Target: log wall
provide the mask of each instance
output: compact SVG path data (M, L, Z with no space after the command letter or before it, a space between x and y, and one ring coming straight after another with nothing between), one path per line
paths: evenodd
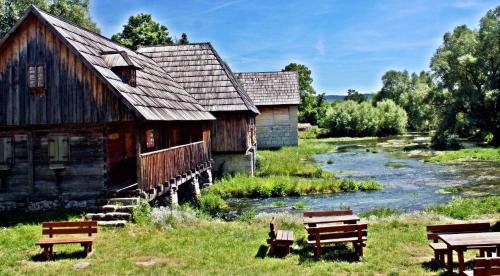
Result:
M34 205L33 209L40 209L59 206L51 206L51 204L62 204L60 202L94 200L104 191L107 179L106 172L106 152L102 127L77 125L69 127L44 127L4 130L0 131L0 137L13 137L14 158L8 170L2 172L0 196L0 210L13 202L21 206ZM54 163L49 161L49 139L50 135L63 135L68 137L69 151L69 158L67 162L59 163L60 169L54 169ZM37 206L38 202L49 202L44 205Z
M110 91L103 84L43 23L31 17L22 24L15 35L8 40L0 50L0 125L29 125L92 122L96 123L132 120L132 115L122 102ZM34 93L28 89L27 72L28 65L45 65L45 91Z
M250 148L256 144L255 117L254 115L250 115L245 112L212 112L216 118L212 126L211 132L212 138L212 149L214 153L235 152L242 152L244 153Z

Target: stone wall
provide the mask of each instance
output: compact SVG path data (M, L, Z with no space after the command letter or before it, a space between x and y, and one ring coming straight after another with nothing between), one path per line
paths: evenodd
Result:
M257 116L256 122L257 128L257 148L262 149L277 148L285 146L298 146L298 132L297 128L298 120L298 110L297 106L258 106L259 110L261 114Z
M216 175L229 174L234 174L238 173L243 174L250 175L254 172L255 168L255 158L251 158L256 155L253 152L247 155L244 153L223 153L213 154L213 158L215 162L214 166L212 167L214 172Z

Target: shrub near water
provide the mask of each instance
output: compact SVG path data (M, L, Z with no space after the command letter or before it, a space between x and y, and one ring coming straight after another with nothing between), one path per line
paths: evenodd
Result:
M204 191L201 196L199 201L200 209L204 212L213 216L217 215L224 211L228 208L228 206L225 201L221 198L221 196L215 193L208 191Z
M446 205L440 205L434 206L429 208L428 211L434 212L451 217L457 219L467 219L477 217L484 214L489 214L500 213L500 196L488 196L490 197L472 198L453 197L450 203Z
M273 197L292 196L312 194L330 194L342 192L352 192L360 190L364 191L377 190L382 189L382 185L373 180L361 181L363 180L327 178L305 178L286 176L250 177L239 175L232 177L226 177L220 180L217 184L210 187L209 191L224 198L235 197Z

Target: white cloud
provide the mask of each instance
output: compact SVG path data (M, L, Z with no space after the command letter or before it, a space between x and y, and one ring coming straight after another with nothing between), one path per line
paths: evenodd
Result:
M315 47L318 52L321 56L325 56L326 51L323 39L319 39L316 44Z
M477 1L471 0L466 0L462 1L455 1L450 5L455 8L466 9L478 6L479 3Z

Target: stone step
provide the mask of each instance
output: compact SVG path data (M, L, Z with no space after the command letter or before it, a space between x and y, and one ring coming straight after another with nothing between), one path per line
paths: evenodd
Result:
M139 203L139 198L137 197L128 197L126 198L114 198L108 199L108 205L115 205L119 204L124 205L138 205Z
M132 211L135 206L136 205L120 205L113 204L109 204L102 206L102 208L105 212L132 212Z
M128 220L131 218L131 214L127 212L109 212L105 213L89 213L84 216L88 220L98 220L96 221L103 220L107 221L112 220Z
M114 220L110 221L97 221L98 226L107 227L124 227L126 225L127 221L125 220Z

